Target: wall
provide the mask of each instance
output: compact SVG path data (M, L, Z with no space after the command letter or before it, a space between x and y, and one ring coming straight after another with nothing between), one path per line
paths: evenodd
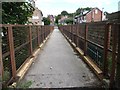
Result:
M32 18L29 19L29 21L36 25L42 25L42 18L43 20L42 12L37 8L35 8L35 12L34 10Z
M101 21L102 16L102 12L98 9L96 8L94 9L86 15L86 22L91 22L92 21L96 22L97 21Z

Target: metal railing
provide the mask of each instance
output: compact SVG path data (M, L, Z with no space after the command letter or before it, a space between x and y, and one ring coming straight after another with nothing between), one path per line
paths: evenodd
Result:
M113 81L114 76L115 78L115 67L117 58L118 46L118 26L120 26L120 24L116 23L99 22L96 22L92 23L85 23L73 25L69 25L61 26L59 28L63 34L69 38L75 45L81 49L84 54L83 56L88 56L103 72L103 74L106 78L106 76L113 79L111 81Z
M32 25L0 25L0 27L2 30L1 34L2 38L2 55L3 71L2 69L3 75L3 83L7 84L9 80L10 81L11 78L16 78L16 73L17 71L26 60L31 57L33 53L34 53L37 48L38 50L39 45L43 43L43 42L46 38L52 31L53 30L53 26L48 26Z

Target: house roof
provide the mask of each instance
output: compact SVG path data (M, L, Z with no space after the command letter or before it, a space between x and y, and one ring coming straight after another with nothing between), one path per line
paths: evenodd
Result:
M75 18L82 17L80 16L85 16L89 13L95 9L97 9L102 12L99 8L95 7L96 8L93 8L89 11L82 14L84 15L79 15L75 16Z

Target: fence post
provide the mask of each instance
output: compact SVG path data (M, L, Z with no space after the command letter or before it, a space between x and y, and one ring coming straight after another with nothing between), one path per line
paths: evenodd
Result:
M44 26L41 26L40 30L41 28L40 33L40 41L42 44L42 38L43 38L42 34L43 32L42 31L42 27Z
M114 31L112 28L113 33L112 46L113 46L112 49L112 64L110 76L110 87L113 87L115 78L115 74L116 60L116 56L117 42L117 36L118 38L117 33L118 35L117 28L117 24L114 24L113 28L114 26Z
M104 54L103 61L104 59L103 68L103 75L106 77L108 73L108 58L107 60L108 54L108 50L110 38L109 35L110 37L109 29L110 31L110 24L106 24L105 27L104 41L104 52L103 56Z
M85 43L84 48L84 56L86 56L87 52L87 38L88 26L89 25L85 24L85 30L84 41L84 45Z
M38 43L38 47L40 44L40 30L38 29L40 29L38 25L37 30L37 35L38 39L37 37Z
M118 48L117 61L117 65L116 69L117 67L116 72L115 85L116 88L120 88L120 36L119 38L120 34L120 23L118 26ZM119 18L119 20L120 20L120 19Z
M44 42L45 38L45 32L46 26L44 26L44 28L43 33L44 31L43 38L44 36L43 40Z
M77 43L76 45L78 48L79 39L78 35L79 37L79 24L77 24L77 37L76 35L77 39Z
M29 38L30 50L30 54L31 56L33 51L32 46L32 35L31 26L29 24Z
M10 55L11 62L12 70L12 75L15 80L16 74L16 67L15 58L15 54L14 50L15 52L14 47L13 33L12 27L13 26L9 25L8 30L8 37L9 41Z
M2 54L2 37L0 33L0 79L1 80L0 83L0 85L2 80L3 74L3 67ZM0 32L1 34L2 32L2 27L0 27ZM1 84L0 86L1 87ZM2 88L0 88L0 89L1 89Z

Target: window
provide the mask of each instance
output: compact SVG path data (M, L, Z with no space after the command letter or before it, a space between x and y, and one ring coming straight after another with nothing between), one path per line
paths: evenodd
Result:
M32 19L39 19L39 17L37 16L32 16Z

